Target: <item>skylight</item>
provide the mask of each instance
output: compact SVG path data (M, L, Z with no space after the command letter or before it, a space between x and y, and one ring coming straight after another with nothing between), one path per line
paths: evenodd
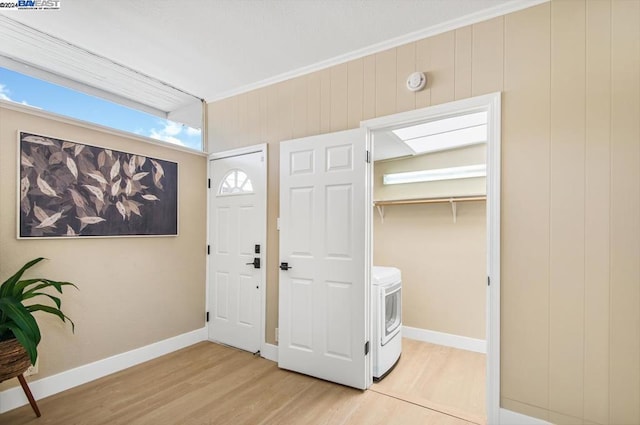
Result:
M458 148L486 142L488 137L487 130L487 111L447 118L398 129L392 131L395 135L412 149L416 154L420 154Z

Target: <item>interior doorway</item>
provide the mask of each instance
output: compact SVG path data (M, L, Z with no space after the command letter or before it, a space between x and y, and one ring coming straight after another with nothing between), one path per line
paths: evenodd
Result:
M458 326L462 338L451 338L448 332L431 332L431 336L442 337L441 344L455 347L459 343L466 350L486 352L486 416L489 423L497 422L499 410L499 262L500 148L500 93L478 97L371 120L361 124L367 131L367 147L372 153L374 164L369 174L368 199L373 206L368 217L369 239L368 245L369 265L394 265L378 263L391 251L385 247L376 250L375 244L395 236L399 247L420 250L420 241L416 242L412 248L396 234L382 238L374 234L374 228L380 229L385 218L408 221L398 213L404 207L404 214L425 214L436 211L443 217L446 212L454 230L458 218L467 225L474 220L474 246L480 245L481 256L465 260L473 263L474 320L456 324L438 324L445 328ZM425 319L432 324L438 321L438 315L431 311L421 314L414 298L409 299L405 287L404 317L413 321ZM424 263L430 259L414 252L416 260ZM436 248L428 255L432 257L438 252ZM464 297L463 292L449 297Z

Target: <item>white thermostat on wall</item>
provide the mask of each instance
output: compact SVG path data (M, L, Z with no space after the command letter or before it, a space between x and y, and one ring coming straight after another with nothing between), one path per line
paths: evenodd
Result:
M408 76L406 84L407 88L411 91L418 91L424 88L426 84L427 79L425 73L421 72L415 72Z

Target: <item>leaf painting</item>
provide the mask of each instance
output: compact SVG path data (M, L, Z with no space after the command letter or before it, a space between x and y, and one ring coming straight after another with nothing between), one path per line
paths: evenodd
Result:
M99 183L107 185L106 184L108 183L104 177L98 172L94 173L86 173L86 175L98 181Z
M21 193L20 199L23 200L26 196L29 190L30 187L30 183L29 178L25 177L21 179L21 184L20 195Z
M58 197L58 196L53 188L43 179L39 176L37 176L37 185L44 194L50 197Z
M31 159L25 155L23 153L21 156L21 165L27 167L33 167L34 165Z
M62 214L62 212L57 212L59 213L56 213L51 216L46 217L36 228L42 228L55 226L55 223L61 218Z
M104 202L104 195L101 189L97 187L90 185L83 185L86 189L98 199L103 202Z
M24 137L20 139L25 142L43 145L47 146L51 146L55 144L50 140L41 136L33 135L27 135Z
M76 165L74 161L71 157L67 157L67 166L70 171L74 176L77 180L78 174L78 170Z
M142 172L134 174L132 178L134 181L138 181L145 177L145 176L149 174L148 172Z
M112 236L177 235L177 163L144 156L30 133L20 132L19 225L19 238L30 238Z
M82 223L89 224L96 224L106 220L105 219L100 217L78 217L78 218Z
M113 164L110 171L110 179L113 181L120 173L120 163L117 159Z
M36 205L34 205L34 214L37 219L41 222L46 220L48 217L45 211L41 208Z

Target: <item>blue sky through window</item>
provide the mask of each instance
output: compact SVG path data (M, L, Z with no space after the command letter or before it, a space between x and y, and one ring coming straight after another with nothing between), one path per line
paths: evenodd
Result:
M195 129L105 100L0 67L0 99L7 100L20 103L63 115L121 130L184 146L198 150L202 150L201 133L200 129Z

